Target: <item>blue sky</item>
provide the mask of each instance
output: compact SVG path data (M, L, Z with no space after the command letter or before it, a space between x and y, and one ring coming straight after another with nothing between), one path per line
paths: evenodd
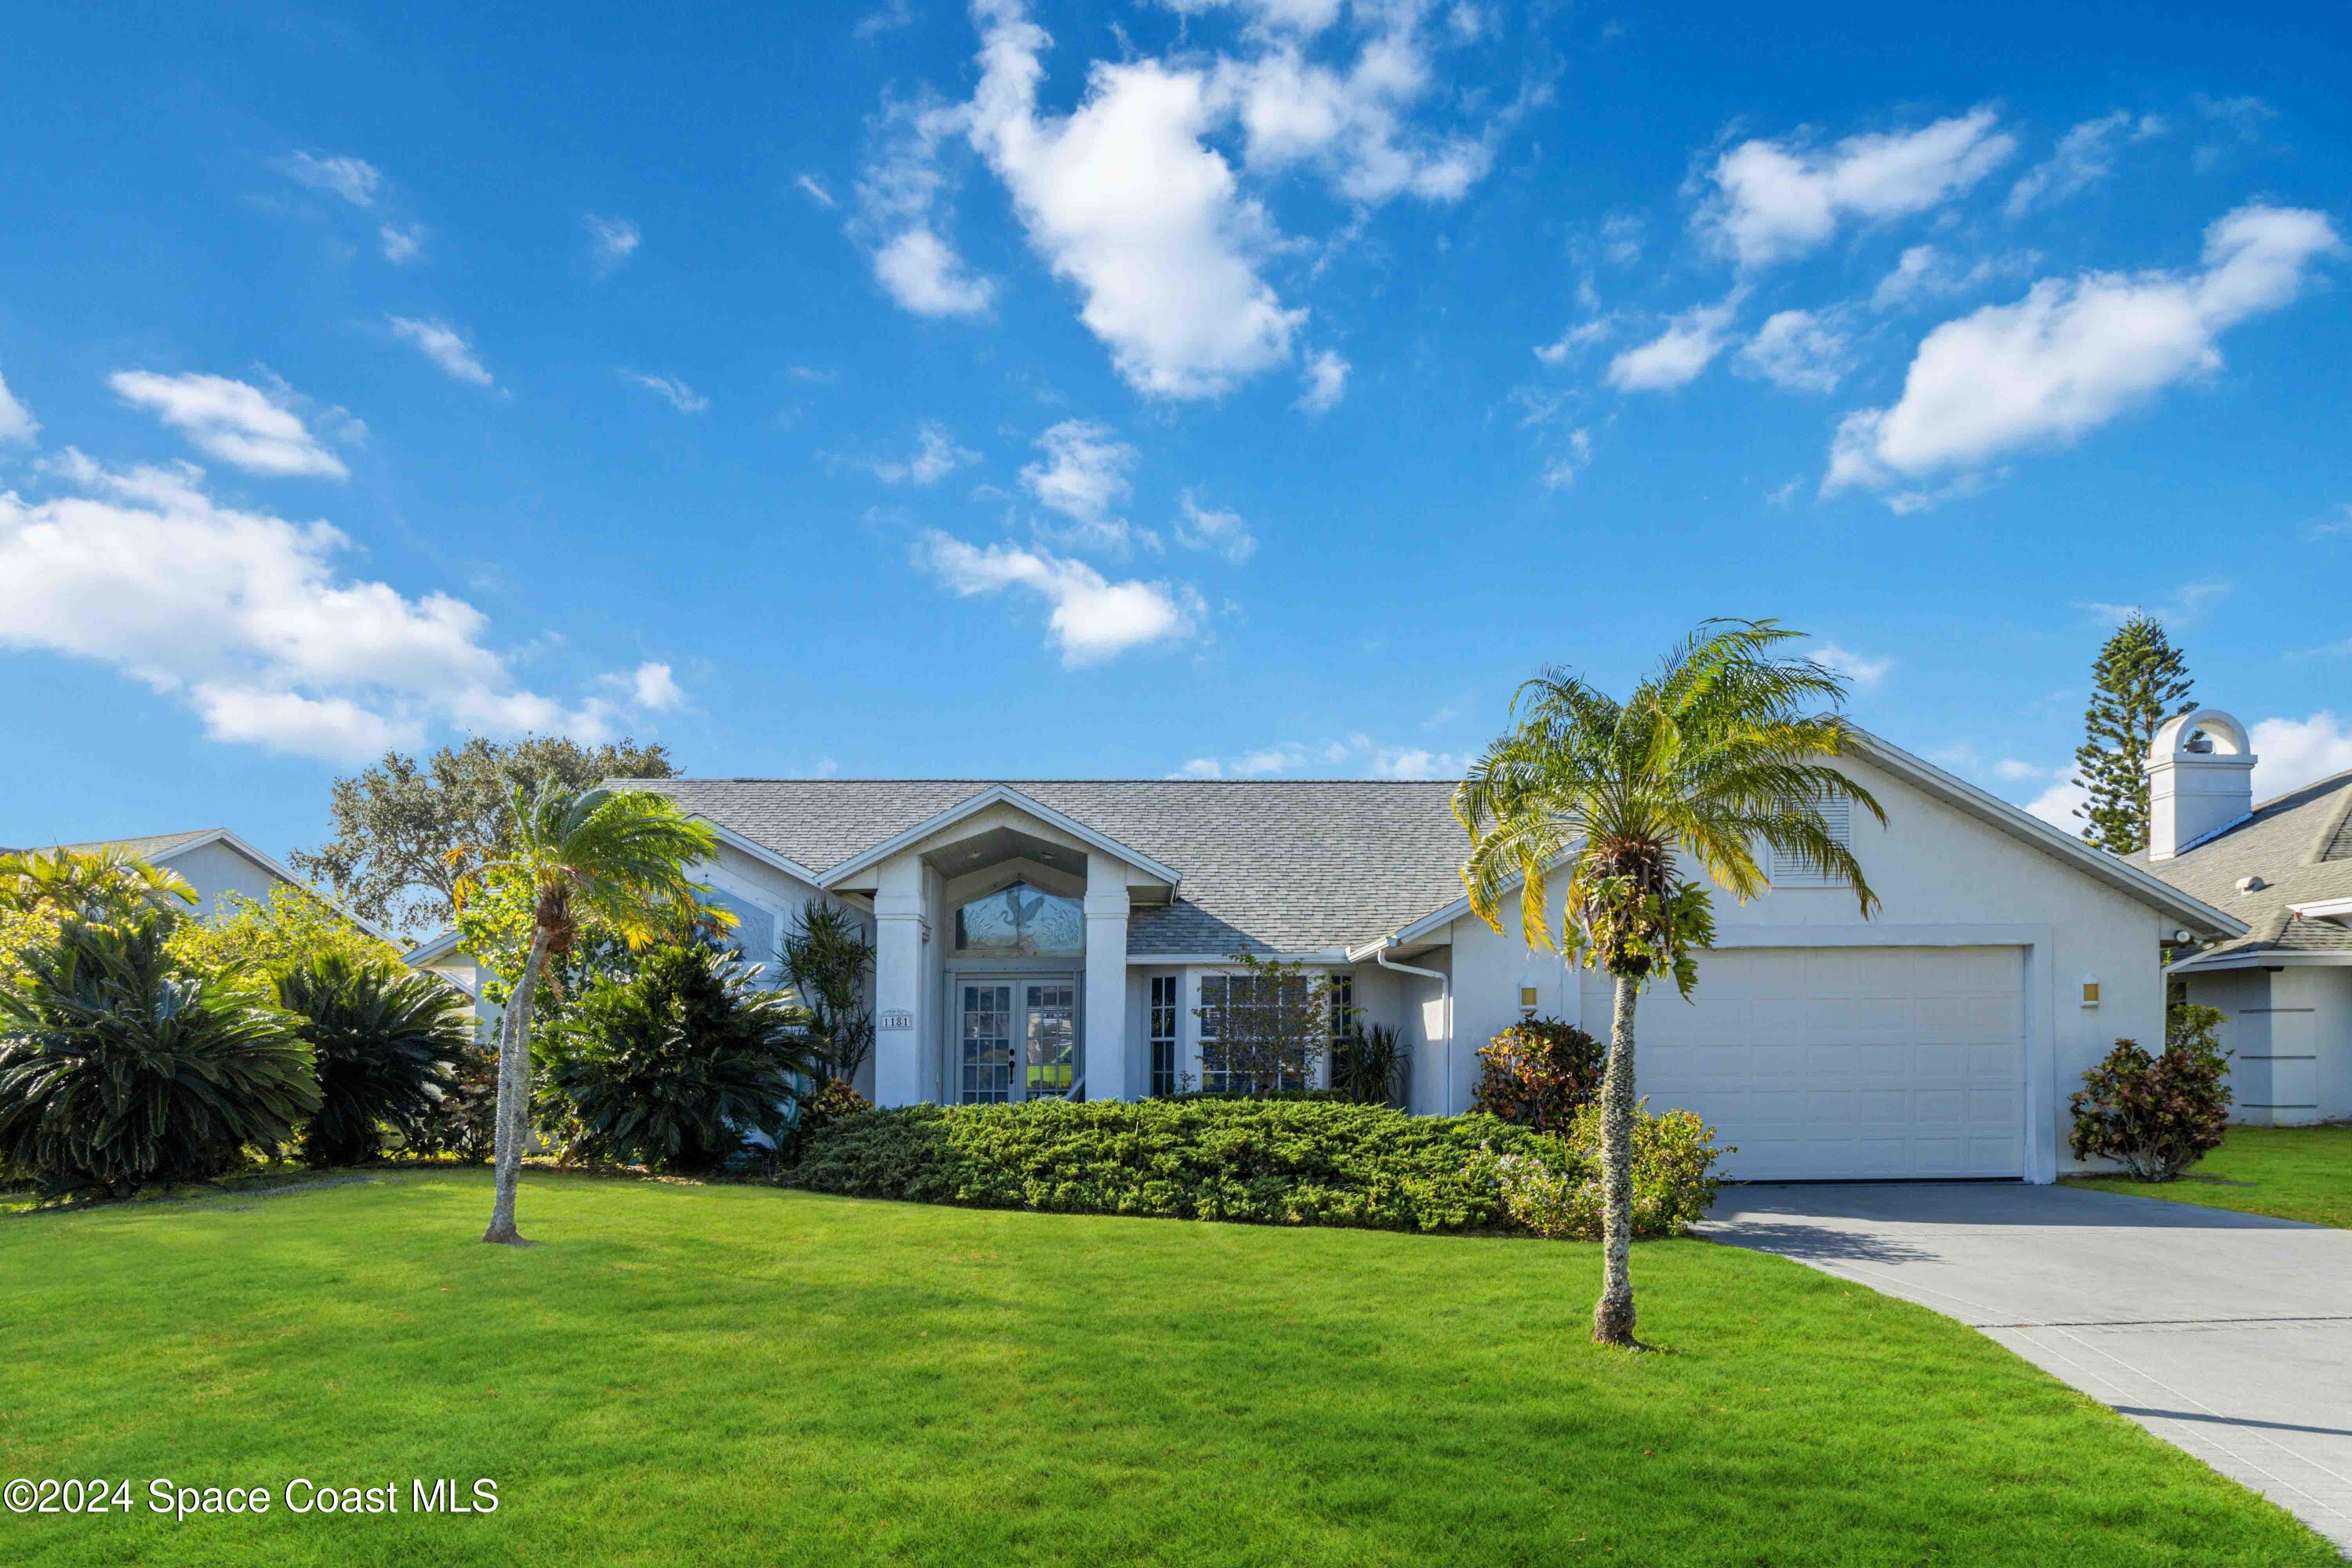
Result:
M2352 764L2352 495L2344 34L2284 36L2260 7L1818 6L1780 30L1753 9L1356 5L1328 0L1093 6L880 0L857 6L438 8L27 6L12 25L0 173L0 644L16 741L0 757L0 842L229 826L274 852L318 841L330 778L383 749L536 728L657 738L701 774L1442 775L1495 731L1515 682L1550 661L1618 687L1702 616L1780 616L1854 675L1859 721L2018 801L2058 811L2093 651L2124 605L2166 615L2207 699L2255 723L2267 788Z

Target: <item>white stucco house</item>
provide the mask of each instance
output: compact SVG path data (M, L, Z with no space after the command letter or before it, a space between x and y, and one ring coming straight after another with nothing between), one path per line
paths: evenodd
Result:
M289 868L227 828L212 828L39 847L44 852L60 850L85 854L112 847L183 877L197 896L194 912L205 919L226 912L230 896L265 903L278 886L291 886L310 893L373 935L393 942L390 933L324 899Z
M777 934L808 900L831 900L872 922L877 1042L860 1087L879 1103L1006 1101L1049 1094L1120 1100L1220 1083L1220 1058L1199 1016L1204 994L1232 984L1235 951L1282 954L1329 973L1360 1020L1398 1027L1411 1053L1410 1107L1435 1114L1467 1109L1481 1045L1527 1012L1607 1028L1607 982L1471 915L1457 875L1466 839L1449 812L1450 784L1339 781L670 780L618 782L666 794L716 830L721 847L698 875L737 915L746 952L772 961ZM2097 851L1893 745L1868 736L1841 764L1866 784L1890 819L1840 821L1884 908L1865 923L1850 891L1780 867L1771 893L1742 907L1718 896L1719 944L1703 959L1696 1001L1654 990L1640 1013L1639 1086L1655 1108L1689 1107L1738 1148L1724 1168L1747 1178L2054 1177L2063 1163L2068 1095L2118 1036L2161 1042L2166 942L2242 939L2247 924L2135 865ZM474 989L473 964L446 933L408 957Z
M2136 860L2160 879L2246 922L2246 934L2179 952L2169 973L2176 995L2222 1012L2221 1045L2231 1052L2235 1118L2262 1126L2352 1119L2352 773L2340 773L2257 804L2251 794L2255 758L2244 726L2225 711L2202 709L2173 719L2159 731L2146 766L2150 784L2151 844Z

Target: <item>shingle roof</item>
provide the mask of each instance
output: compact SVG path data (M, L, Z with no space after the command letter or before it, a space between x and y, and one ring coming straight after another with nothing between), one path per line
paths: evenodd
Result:
M2298 919L2290 906L2352 896L2352 772L2343 773L2257 805L2248 821L2168 861L2150 861L2144 851L2128 858L2166 881L2246 921L2252 929L2247 936L2208 949L2199 957L2263 952L2352 953L2352 928L2331 921ZM2242 894L2235 885L2247 877L2260 877L2264 886Z
M626 782L672 796L684 808L821 874L1000 783L1182 873L1178 899L1170 906L1137 905L1129 920L1130 952L1221 954L1239 950L1304 952L1347 947L1399 928L1458 898L1466 836L1450 814L1451 782L1114 780L1084 781L672 779Z
M91 841L41 847L42 850L62 850L81 853L92 852L110 847L116 847L136 858L148 859L220 830L207 828L183 832Z

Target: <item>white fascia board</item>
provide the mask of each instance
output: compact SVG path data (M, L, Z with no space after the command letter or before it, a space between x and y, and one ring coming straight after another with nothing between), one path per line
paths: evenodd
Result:
M1897 777L2137 898L2178 917L2189 925L2232 938L2248 933L2250 926L2121 858L2095 849L2010 804L1864 730L1853 729L1858 752Z
M1207 966L1237 967L1232 952L1202 953L1156 953L1129 952L1127 962L1132 967L1192 967ZM1361 955L1351 950L1333 948L1313 952L1260 952L1252 955L1261 961L1313 964L1332 964L1360 962Z
M1002 804L1011 805L1125 863L1174 887L1181 883L1181 873L1115 840L1007 785L996 784L869 848L826 873L817 885L828 889L889 858L892 855L989 807Z
M823 883L818 873L759 844L740 833L727 827L703 814L689 814L689 819L700 822L713 833L719 842L765 865L792 876L814 888L823 888Z
M446 956L458 949L461 935L454 924L402 954L402 963L410 967L420 967Z
M224 828L204 833L177 845L155 858L155 864L164 864L205 846L219 842L283 881L300 889L370 935L396 947L399 942L390 931L352 911L230 830Z
M2289 906L2292 912L2301 918L2319 920L2338 921L2352 920L2352 896L2317 900Z
M2169 976L2244 969L2263 969L2285 967L2309 967L2352 966L2352 952L2263 950L2229 952L2181 960L2167 967L2165 973Z

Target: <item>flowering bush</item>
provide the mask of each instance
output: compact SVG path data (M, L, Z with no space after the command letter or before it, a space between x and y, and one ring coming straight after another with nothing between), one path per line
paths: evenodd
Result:
M1560 1020L1528 1018L1507 1027L1480 1050L1481 1076L1474 1096L1473 1108L1514 1123L1550 1131L1565 1131L1578 1109L1594 1102L1598 1095L1606 1061L1606 1047L1583 1031Z
M2121 1162L2137 1180L2168 1183L2223 1140L2232 1093L2227 1080L2228 1054L2218 1048L2219 1009L2185 1004L2173 1009L2168 1022L2166 1049L2154 1057L2130 1039L2119 1039L2106 1058L2084 1074L2084 1088L2073 1095L2072 1152L2077 1160L2101 1156Z
M1496 1158L1505 1210L1517 1225L1537 1235L1553 1238L1600 1239L1602 1223L1599 1107L1588 1104L1576 1111L1557 1150L1505 1153ZM1654 1117L1639 1109L1633 1120L1633 1221L1636 1237L1677 1237L1706 1214L1718 1190L1712 1168L1718 1157L1735 1150L1716 1146L1714 1131L1694 1112L1674 1110Z

